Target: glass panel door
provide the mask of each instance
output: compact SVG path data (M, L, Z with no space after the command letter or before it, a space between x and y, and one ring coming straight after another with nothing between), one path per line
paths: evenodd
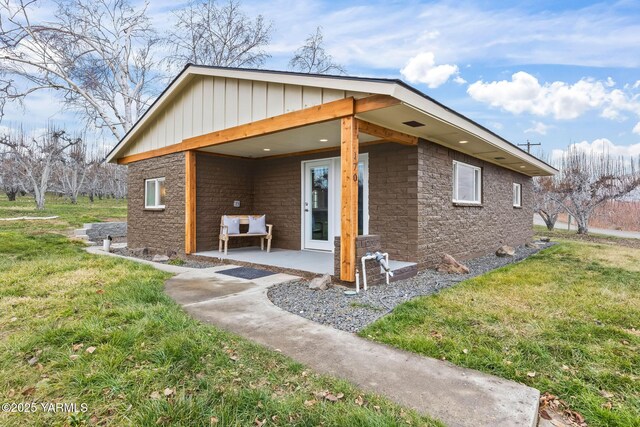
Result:
M305 248L310 249L329 250L333 250L333 233L332 214L333 210L331 161L318 161L305 163L304 215L305 221Z

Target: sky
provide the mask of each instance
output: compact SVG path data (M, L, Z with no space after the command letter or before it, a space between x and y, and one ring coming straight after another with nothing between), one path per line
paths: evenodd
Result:
M530 142L541 143L546 155L556 156L571 144L587 150L605 150L614 155L640 155L640 1L595 2L566 0L560 1L397 1L243 0L243 7L249 16L260 14L273 25L272 40L267 49L271 56L263 68L285 70L293 52L318 25L322 27L326 49L335 61L345 66L351 76L399 78L516 144ZM49 121L79 121L64 112L51 94L42 93L28 100L24 111L14 106L9 109L6 120L13 122L29 121L32 125ZM172 10L182 5L178 0L150 0L149 14L161 33L172 21Z

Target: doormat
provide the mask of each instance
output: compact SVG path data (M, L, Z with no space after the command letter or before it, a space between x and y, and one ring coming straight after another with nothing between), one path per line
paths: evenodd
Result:
M216 273L249 280L260 278L276 274L276 273L268 271L247 267L237 267L235 268L231 268L226 270L218 271Z

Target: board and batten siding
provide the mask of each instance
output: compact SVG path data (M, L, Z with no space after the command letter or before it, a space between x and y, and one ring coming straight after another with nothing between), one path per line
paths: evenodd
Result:
M156 113L140 136L136 138L124 155L128 156L179 143L184 139L244 124L348 97L361 98L371 94L366 93L278 83L208 76L194 76L166 107Z

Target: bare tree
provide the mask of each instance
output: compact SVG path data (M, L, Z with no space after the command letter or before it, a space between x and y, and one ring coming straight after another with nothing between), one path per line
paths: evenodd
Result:
M172 54L168 59L169 65L181 67L188 63L232 67L260 68L269 56L264 49L270 41L271 29L271 24L266 22L261 14L253 19L249 18L242 10L240 0L229 0L220 6L215 0L192 0L185 8L175 13L177 20L173 30L165 41L172 49Z
M88 152L88 144L86 138L80 137L74 137L75 143L69 147L62 154L59 162L58 173L58 179L62 190L69 199L72 204L77 204L78 195L85 187L85 181L94 164L99 163L95 158L91 158Z
M159 42L146 15L146 4L136 10L125 0L54 0L58 10L52 20L37 19L36 1L12 0L0 0L0 118L4 102L14 101L22 102L30 93L51 90L61 93L66 105L76 111L90 124L99 128L107 128L118 140L127 132L146 108L154 94L153 83L158 76L153 72L152 48Z
M564 192L560 191L559 184L557 177L543 176L545 177L534 177L533 181L534 207L534 212L539 214L544 221L548 230L553 230L559 214L566 211L565 207L565 203L567 196Z
M293 58L289 61L289 68L295 71L306 73L323 74L346 74L346 69L341 65L334 62L332 56L326 53L323 43L323 37L321 27L317 27L315 33L309 35L305 42L305 44L295 51Z
M15 201L17 194L23 191L24 189L16 172L17 161L9 150L2 150L0 153L0 190L6 194L9 201Z
M37 209L42 211L45 207L46 195L49 188L52 173L54 166L60 159L64 151L76 144L77 140L66 136L64 131L53 129L48 129L43 136L28 138L21 132L13 134L7 134L0 136L0 145L4 146L14 159L17 167L16 173L22 178L22 182L26 189L34 194Z
M588 153L571 147L562 158L558 192L566 196L565 210L576 219L579 234L587 234L589 219L595 208L609 200L614 200L623 197L636 189L640 186L640 159L627 159L620 157L613 157L605 153Z

